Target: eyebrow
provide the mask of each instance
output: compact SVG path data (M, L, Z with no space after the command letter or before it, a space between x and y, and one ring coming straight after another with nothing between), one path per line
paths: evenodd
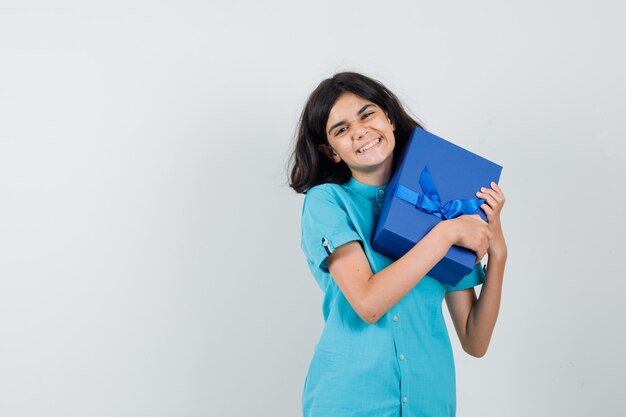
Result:
M356 115L359 116L368 108L372 106L376 106L375 104L371 103L365 105L357 111ZM339 126L347 123L347 120L343 120L336 123L329 128L327 133L330 134L332 130Z

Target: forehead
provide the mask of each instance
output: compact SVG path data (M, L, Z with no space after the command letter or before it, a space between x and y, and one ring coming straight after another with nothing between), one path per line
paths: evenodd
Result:
M372 104L377 107L376 104L352 93L343 93L336 101L333 105L330 111L327 123L327 127L344 120L348 121L356 117L359 110L368 104Z

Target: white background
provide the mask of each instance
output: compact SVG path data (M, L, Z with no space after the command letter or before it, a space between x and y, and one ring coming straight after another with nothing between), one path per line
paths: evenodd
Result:
M431 131L505 166L500 183L508 199L502 215L509 251L501 312L488 354L480 360L464 355L451 328L457 363L458 416L559 416L624 415L625 334L624 207L626 83L624 7L621 1L429 2L407 1L379 2L211 1L38 2L0 1L0 416L297 416L305 373L322 327L321 295L299 249L301 197L288 188L286 167L298 117L309 93L322 80L341 70L357 70L384 82Z

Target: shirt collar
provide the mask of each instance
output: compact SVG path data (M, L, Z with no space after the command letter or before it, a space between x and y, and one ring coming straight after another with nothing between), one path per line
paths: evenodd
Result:
M349 188L364 196L368 198L383 197L387 184L380 186L375 186L362 183L357 180L351 176L349 180L346 184Z

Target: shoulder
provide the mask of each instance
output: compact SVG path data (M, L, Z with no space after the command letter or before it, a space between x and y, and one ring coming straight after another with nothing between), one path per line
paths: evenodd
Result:
M353 216L354 211L351 206L350 196L343 185L331 183L325 183L313 187L307 191L303 204L302 215L302 237L301 246L307 258L313 266L322 268L323 272L328 272L324 263L327 256L334 252L336 248L350 241L362 239L357 230Z
M302 208L302 214L303 222L310 224L317 224L321 222L339 222L339 219L348 219L352 210L353 203L344 186L339 184L331 183L325 183L313 187L307 191Z
M308 190L305 196L304 203L304 207L310 206L339 205L343 205L342 202L345 201L346 195L343 185L332 183L324 183L313 187Z

